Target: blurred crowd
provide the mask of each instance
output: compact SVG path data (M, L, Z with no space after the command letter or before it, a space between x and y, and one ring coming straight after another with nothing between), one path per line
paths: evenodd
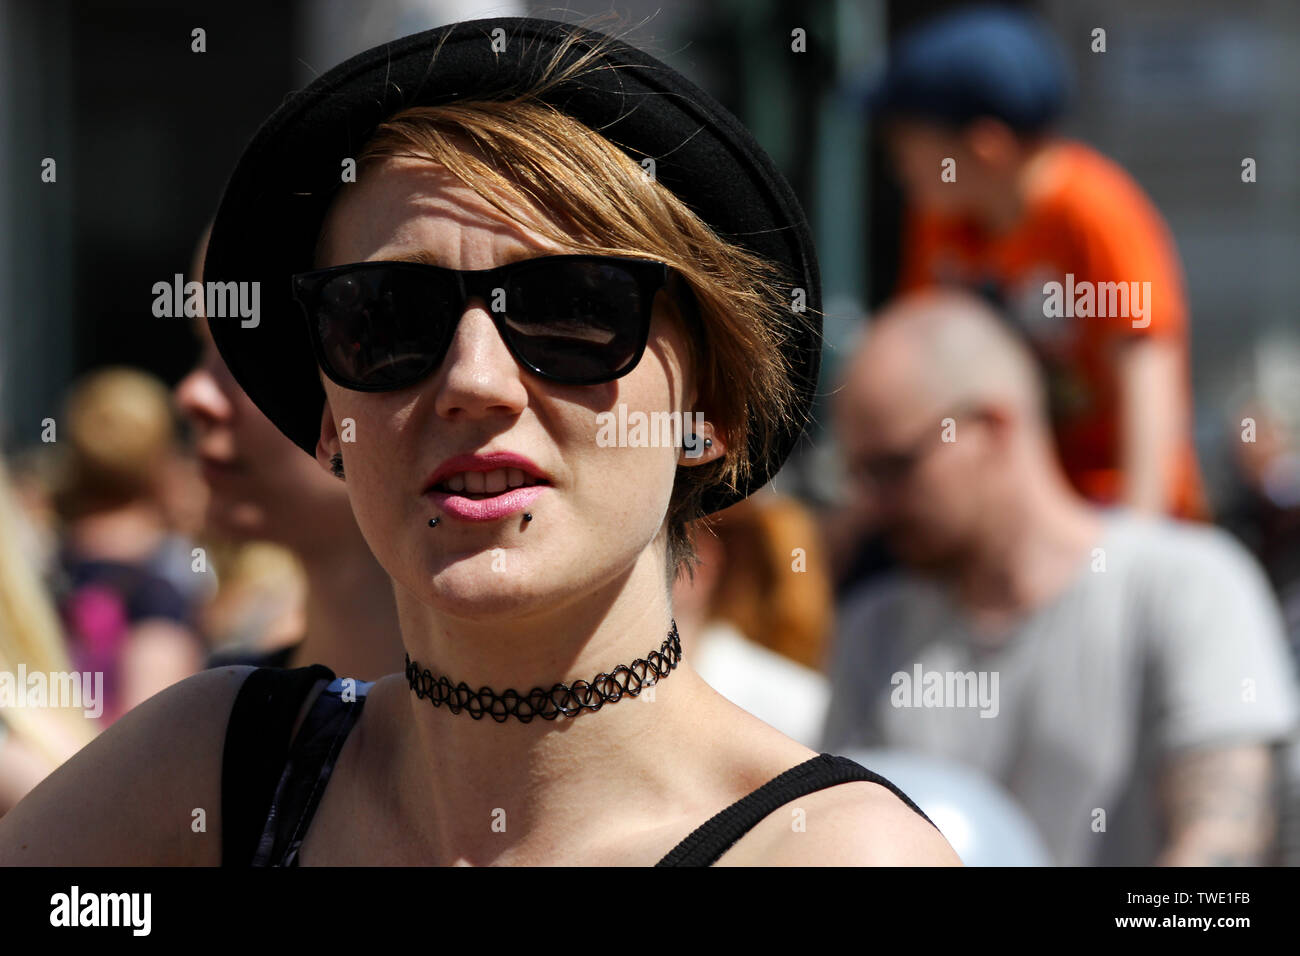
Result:
M688 659L720 692L808 747L853 756L894 781L933 817L968 864L1296 864L1300 858L1300 452L1288 412L1255 400L1228 415L1236 490L1211 509L1194 446L1188 340L1196 334L1176 248L1161 214L1122 167L1088 146L1056 134L1068 87L1057 42L1021 14L979 11L928 22L901 38L862 96L864 116L882 135L907 202L898 288L838 363L830 425L842 472L840 501L828 508L767 489L696 528L700 567L676 583L673 604ZM95 734L145 698L202 668L232 662L288 667L317 663L368 681L402 666L390 586L355 525L344 486L295 448L251 403L225 368L200 318L193 330L204 347L199 366L172 388L136 368L100 368L74 382L45 442L11 452L0 473L0 672L102 672L103 713L92 721L76 710L0 707L0 814ZM190 277L201 274L202 241Z

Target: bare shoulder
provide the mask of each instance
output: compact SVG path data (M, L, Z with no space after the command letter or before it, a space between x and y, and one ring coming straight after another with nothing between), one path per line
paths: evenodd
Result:
M816 790L776 808L751 829L716 861L717 866L766 866L963 865L940 832L884 785L867 781L852 781ZM696 723L711 728L706 758L713 774L726 779L730 797L720 799L722 807L762 786L818 755L815 751L785 735L713 692Z
M717 866L961 866L961 861L940 832L883 785L864 781L855 781L823 789L797 799L771 813L720 859Z
M220 863L220 795L225 732L235 697L253 667L229 666L201 672L165 689L131 710L54 772L0 820L0 865L216 865Z

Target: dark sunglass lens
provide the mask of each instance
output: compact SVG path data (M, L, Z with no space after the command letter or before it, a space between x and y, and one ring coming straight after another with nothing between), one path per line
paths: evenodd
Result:
M576 382L609 380L628 369L642 347L651 304L633 270L613 262L568 260L545 263L517 272L506 288L505 321L513 347L524 360L549 376Z
M315 313L318 333L326 361L337 376L353 385L374 389L399 388L416 382L443 358L458 311L456 285L442 277L377 265L348 271L328 279L319 290Z

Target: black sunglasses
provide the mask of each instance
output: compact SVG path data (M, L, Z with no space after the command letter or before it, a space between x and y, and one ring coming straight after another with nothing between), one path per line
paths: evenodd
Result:
M635 258L576 254L537 257L486 270L465 271L412 262L374 261L354 263L293 275L293 296L304 309L316 358L327 376L341 387L361 391L398 390L415 384L440 367L470 297L483 298L505 344L516 360L536 375L561 384L592 385L613 381L635 369L647 344L655 296L676 274L663 262Z

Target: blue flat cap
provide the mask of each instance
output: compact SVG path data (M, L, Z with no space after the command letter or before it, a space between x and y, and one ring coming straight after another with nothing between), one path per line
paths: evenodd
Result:
M1061 116L1069 97L1070 79L1064 55L1056 40L1038 19L1006 7L982 7L963 10L928 21L906 32L893 45L884 75L860 88L859 103L877 117L915 118L957 127L982 116L999 119L1020 132L1040 131Z

